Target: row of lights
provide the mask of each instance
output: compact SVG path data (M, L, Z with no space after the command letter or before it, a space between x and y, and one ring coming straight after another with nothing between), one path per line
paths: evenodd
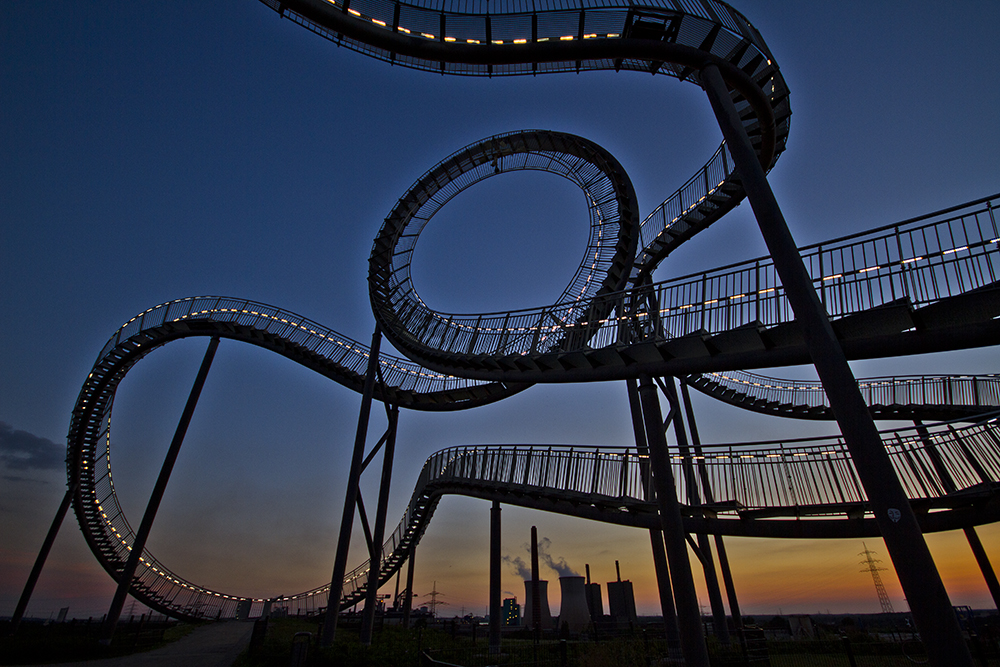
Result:
M822 385L818 383L805 383L797 385L774 385L731 376L720 372L714 372L705 374L716 378L736 384L773 389L797 391L816 391L822 389ZM923 377L917 378L894 378L890 380L863 382L859 382L859 387L868 388L920 384L925 384L929 381L936 382L945 380L968 379L975 379L980 376L962 376ZM993 376L981 376L984 377L995 377Z
M525 38L518 38L510 40L494 40L464 39L464 43L475 45L486 43L501 45L508 43L519 45L528 44L530 40ZM347 13L357 18L368 21L383 28L391 29L386 21L365 15L353 8L348 8ZM418 35L429 40L439 39L435 34L419 31L413 31L399 25L395 31L409 35ZM621 37L621 33L608 33L602 34L590 33L582 35L582 39L588 39L607 38L612 39ZM578 38L572 35L559 36L557 41L572 41ZM442 41L449 43L457 43L460 39L450 36L444 36ZM536 42L544 42L551 41L549 37L539 37ZM330 5L337 6L336 0L326 0Z
M620 316L616 318L608 318L594 322L567 323L546 327L534 326L503 329L499 327L477 327L481 333L526 333L538 331L545 333L554 333L561 330L577 327L586 327L594 324L603 325L612 324L633 319L629 316ZM855 274L864 274L881 269L890 269L894 266L904 266L935 257L959 252L970 249L967 245L931 254L905 259L843 273L839 273L820 278L824 282ZM755 295L765 295L777 292L779 288L774 287L730 296L724 296L700 302L695 302L660 310L659 315L667 315L673 311L681 311L701 306L712 305L724 300L732 302ZM449 326L462 330L473 331L477 330L476 326L452 321ZM640 319L648 319L649 313L639 313L636 317ZM1000 238L990 240L988 244L1000 243Z

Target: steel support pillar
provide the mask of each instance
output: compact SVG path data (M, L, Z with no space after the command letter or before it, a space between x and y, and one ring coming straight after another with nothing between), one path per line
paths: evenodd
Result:
M701 68L701 81L710 101L790 305L802 332L806 346L826 393L894 565L917 627L927 647L930 663L937 667L972 667L972 660L948 596L905 493L896 475L846 358L808 274L718 67L710 63Z
M535 645L540 642L542 630L541 613L540 574L538 548L537 533L537 527L532 525L530 546L531 550L531 570L532 574L531 591L531 602L532 618L534 626L532 630Z
M739 631L743 627L740 609L724 542L723 536L716 534L714 538L719 559L719 564L735 628ZM684 405L688 428L694 453L698 456L702 456L702 448L688 385L685 379L680 379L681 395ZM715 501L704 459L702 458L697 465L702 486L705 504L714 504Z
M974 528L970 526L963 529L965 534L985 580L996 607L1000 611L1000 584L993 568L980 539Z
M673 596L662 531L651 529L649 532L662 616L664 621L664 635L670 648L680 648L680 634Z
M715 535L716 546L719 557L719 562L730 608L730 614L734 621L735 628L739 631L743 628L741 613L725 546L723 539L721 535Z
M415 546L408 557L406 586L404 592L404 603L402 623L404 630L409 628L412 607L414 565L416 548Z
M343 592L343 581L345 575L361 472L363 465L365 447L372 400L377 373L381 333L378 324L376 324L370 349L351 465L349 472L341 525L331 583L329 600L321 637L321 646L331 646L334 640Z
M914 424L929 459L940 480L943 489L946 495L956 492L958 488L948 468L945 464L937 447L923 422L919 420L914 420ZM973 526L969 526L963 529L997 609L1000 610L1000 584L981 542Z
M371 644L376 610L378 603L378 592L381 575L381 563L385 524L390 487L399 410L396 406L387 407L388 427L383 452L382 471L376 517L369 557L369 571L360 637L361 644L367 646Z
M703 498L698 488L700 482L696 477L692 453L687 436L685 424L673 377L666 377L662 385L666 397L672 406L673 423L679 451L684 460L682 467L686 480L689 502L693 508L702 505ZM722 644L728 646L730 642L729 630L710 543L707 535L699 533L696 537L713 616L713 622L716 635Z
M105 645L110 644L127 597L165 490L212 363L219 344L219 337L213 337L210 341L167 453L133 542L126 565L120 574L115 595L102 627L100 642Z
M662 616L664 621L664 636L670 647L678 647L680 639L668 565L664 546L662 530L652 529L649 531L654 567L656 576ZM642 410L635 379L626 380L635 441L638 453L642 456L648 457L648 447L643 420ZM647 500L655 496L651 483L648 463L643 463L640 458L640 473Z
M681 650L688 667L709 667L709 659L702 626L699 606L688 555L682 516L670 465L659 402L656 387L648 376L642 376L638 387L649 450L649 456L658 509L676 601Z
M501 614L501 511L500 502L493 500L490 515L490 579L489 602L489 653L494 656L500 653L502 619Z
M25 612L42 569L70 505L77 489L77 485L75 483L68 486L66 493L57 511L30 573L11 619L11 625L9 629L9 634L14 634L17 630Z

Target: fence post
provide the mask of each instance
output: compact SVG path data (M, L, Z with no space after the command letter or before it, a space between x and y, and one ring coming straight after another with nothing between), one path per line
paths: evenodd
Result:
M843 636L842 641L848 660L850 667L857 667L857 663L855 658L853 652L850 640L847 636Z

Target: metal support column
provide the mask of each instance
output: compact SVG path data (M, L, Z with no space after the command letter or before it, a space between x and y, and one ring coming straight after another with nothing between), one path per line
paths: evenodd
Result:
M986 582L996 607L1000 610L1000 584L980 539L974 528L970 526L963 529L978 564Z
M946 495L956 492L958 488L936 445L922 421L914 419L914 424L929 459L940 480L943 489ZM968 526L963 529L978 564L983 575L996 607L1000 611L1000 584L983 546L973 526Z
M415 546L408 557L406 586L404 593L404 603L402 623L404 630L409 628L412 607L414 565L416 548Z
M15 634L25 612L42 569L77 489L77 483L69 485L55 516L27 580L12 617L9 633Z
M369 571L360 637L361 644L367 646L371 644L376 609L378 605L378 592L381 575L381 563L385 523L390 488L399 410L397 406L387 407L388 425L383 453L382 471L375 523L369 557Z
M716 534L714 538L719 559L719 564L735 628L739 631L743 626L739 604L724 542L722 535ZM699 457L703 456L700 437L696 422L688 385L685 379L680 379L681 395L684 405L688 428L694 453ZM704 459L699 460L698 468L703 492L703 499L706 504L714 504L715 500Z
M532 630L534 642L536 645L540 642L542 630L541 611L540 576L537 533L537 526L531 526L531 565L532 579L530 588L531 590L531 598L530 602L531 606L533 626Z
M698 489L699 481L696 477L692 452L688 441L685 423L673 377L663 378L662 387L665 395L671 405L673 417L673 423L679 451L684 460L682 468L686 481L689 501L694 508L702 505L703 498ZM701 553L701 559L712 612L715 634L723 645L728 646L730 642L728 624L711 548L707 534L697 534L698 549Z
M102 628L100 640L102 644L110 644L139 563L154 520L192 417L219 344L219 337L213 337L210 341L167 453L132 545L126 565L120 574L116 592Z
M664 635L670 647L679 647L680 638L673 596L671 589L671 582L664 545L662 530L652 529L649 532L654 566L657 582L662 616L664 621ZM647 457L646 461L640 460L640 473L646 498L651 500L654 495L649 473L648 456L648 448L643 421L642 411L635 379L627 379L627 386L630 409L636 446L640 457Z
M493 500L490 515L490 579L489 602L489 653L494 656L500 653L502 619L501 614L501 511L500 502Z
M658 508L676 601L681 650L688 667L709 667L709 659L702 626L699 606L689 560L682 517L671 470L656 387L648 376L642 376L638 387L649 448L649 455Z
M649 532L662 616L664 620L664 635L669 648L680 648L680 634L673 596L670 577L662 531L651 529Z
M351 465L349 472L341 525L330 589L330 596L321 637L321 646L331 646L334 640L343 592L343 581L345 575L363 460L372 400L377 373L381 333L377 323L372 338L362 398Z
M901 583L917 627L927 647L930 663L938 667L972 667L972 659L946 591L908 500L897 477L842 349L814 288L718 67L710 62L701 69L701 81L710 101L786 295L800 327L810 356L825 390Z

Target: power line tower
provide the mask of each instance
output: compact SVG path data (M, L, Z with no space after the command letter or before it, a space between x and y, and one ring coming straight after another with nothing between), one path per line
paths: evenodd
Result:
M437 597L444 594L436 590L436 582L435 580L433 590L427 594L431 599L427 606L429 607L432 617L436 617L436 610L439 605L447 605L447 602L437 600Z
M866 560L859 563L866 567L860 572L869 572L873 579L881 607L882 612L890 614L894 612L891 602L882 583L879 571L885 571L887 568L878 567L877 563L883 562L879 559L873 559L874 552L868 549L864 542L864 551L858 554L865 556Z

